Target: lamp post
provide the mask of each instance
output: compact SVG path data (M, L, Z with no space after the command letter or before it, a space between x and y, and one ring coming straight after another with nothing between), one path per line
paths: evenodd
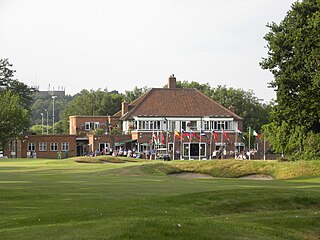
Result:
M43 134L43 113L41 113L41 124L42 136Z
M54 107L54 99L58 96L52 96L53 102L53 112L52 119L53 117L52 124L52 130L53 136L55 134L54 129L54 120L55 122L54 115L55 113L54 110L55 112Z
M45 109L46 114L47 116L46 115L47 121L46 119L47 131L47 136L48 134L48 111L49 110Z

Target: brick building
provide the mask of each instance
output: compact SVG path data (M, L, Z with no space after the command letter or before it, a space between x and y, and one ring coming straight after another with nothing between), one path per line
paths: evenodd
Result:
M123 103L121 110L113 116L118 117L124 134L131 134L132 139L137 140L137 149L141 152L148 150L161 148L166 149L173 159L178 151L179 153L177 157L184 159L208 158L214 150L219 149L221 150L226 149L230 152L236 149L239 151L245 146L238 135L238 129L242 131L243 121L235 112L234 106L227 109L195 89L186 89L176 88L176 79L173 75L169 77L168 88L153 88L142 96L131 103ZM213 137L214 132L215 140Z
M46 158L58 158L58 154L61 153L61 158L73 157L77 156L76 151L76 135L26 135L19 138L13 140L9 143L8 147L5 151L5 155L10 157L25 158L29 157Z
M6 154L13 157L27 157L27 152L36 152L37 157L50 158L56 158L59 151L63 152L65 157L82 156L103 149L115 149L119 147L135 149L140 152L151 151L159 148L164 149L175 159L208 158L215 149L225 149L229 151L242 150L244 146L238 134L238 128L242 131L243 121L235 112L233 106L227 109L195 89L182 89L176 87L176 79L173 75L168 78L168 88L154 88L149 91L131 103L123 102L120 111L112 116L69 116L69 135L27 135L12 141ZM109 132L114 128L121 129L122 135L114 135ZM179 151L179 156L175 155Z

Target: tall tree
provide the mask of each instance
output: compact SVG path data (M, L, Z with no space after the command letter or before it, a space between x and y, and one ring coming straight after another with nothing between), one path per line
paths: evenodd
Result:
M245 132L250 127L251 127L258 131L260 131L262 125L268 123L269 113L272 105L264 103L259 99L255 96L252 90L246 91L242 89L227 88L226 86L219 86L213 90L211 97L212 99L218 102L225 107L233 106L236 110L236 113L243 118L243 127Z
M267 42L268 56L260 63L263 69L268 69L274 74L274 80L269 84L275 89L277 94L276 103L271 115L271 126L265 128L281 133L285 126L286 131L297 136L302 136L291 141L281 141L275 139L272 143L275 149L280 149L287 150L287 153L292 153L299 150L303 150L303 143L302 139L307 136L308 132L320 133L320 43L320 2L317 0L302 0L293 4L283 20L279 24L273 23L266 26L271 30L264 37ZM292 148L288 146L298 146L300 147ZM280 142L283 146L279 146Z
M133 101L141 96L145 93L151 89L147 87L146 86L142 88L138 88L137 85L132 91L128 90L125 91L124 96L124 100L129 103L133 102Z
M0 59L0 139L2 146L11 138L17 136L24 130L28 127L30 122L30 118L29 113L32 102L32 96L31 96L35 89L29 87L23 83L20 82L16 79L14 79L14 70L12 70L12 64L9 63L8 59Z
M33 101L32 97L32 93L35 92L35 89L27 86L27 85L21 82L20 82L16 79L14 79L14 74L15 70L11 70L12 64L10 64L8 59L0 59L0 91L6 90L10 90L18 94L21 100L21 105L26 109L30 109L31 106Z
M9 90L5 90L0 92L0 132L0 144L3 148L9 139L17 136L28 127L29 119L29 115L28 110L24 109L21 104L21 100L19 97L19 95Z

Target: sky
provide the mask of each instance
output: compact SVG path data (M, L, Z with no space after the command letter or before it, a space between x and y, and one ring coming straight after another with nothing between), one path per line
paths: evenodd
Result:
M40 90L48 90L65 88L67 94L74 95L83 89L94 90L100 89L117 90L122 93L135 87L163 87L171 74L175 75L178 81L195 81L201 83L208 83L213 87L220 85L242 89L246 91L252 90L258 98L267 102L275 98L275 92L267 86L274 78L268 70L262 70L259 64L263 57L267 57L267 43L263 38L268 31L266 24L273 22L280 23L295 0L140 0L0 0L0 58L8 58L16 71L15 76L18 80L31 86L39 86Z

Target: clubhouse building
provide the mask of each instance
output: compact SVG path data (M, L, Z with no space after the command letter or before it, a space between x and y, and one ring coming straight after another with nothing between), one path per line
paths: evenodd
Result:
M242 132L243 120L235 112L233 107L226 108L211 99L195 89L184 89L176 87L176 79L173 74L168 80L168 88L153 88L149 91L131 103L123 102L120 111L112 116L69 116L69 135L26 135L11 141L5 154L10 157L30 157L30 152L34 156L42 158L56 158L60 154L61 158L87 155L96 151L123 149L130 149L143 153L153 153L159 150L165 151L169 154L171 159L208 159L212 152L219 149L231 153L236 150L241 151L244 146L238 134L238 129ZM117 128L121 134L110 134Z

